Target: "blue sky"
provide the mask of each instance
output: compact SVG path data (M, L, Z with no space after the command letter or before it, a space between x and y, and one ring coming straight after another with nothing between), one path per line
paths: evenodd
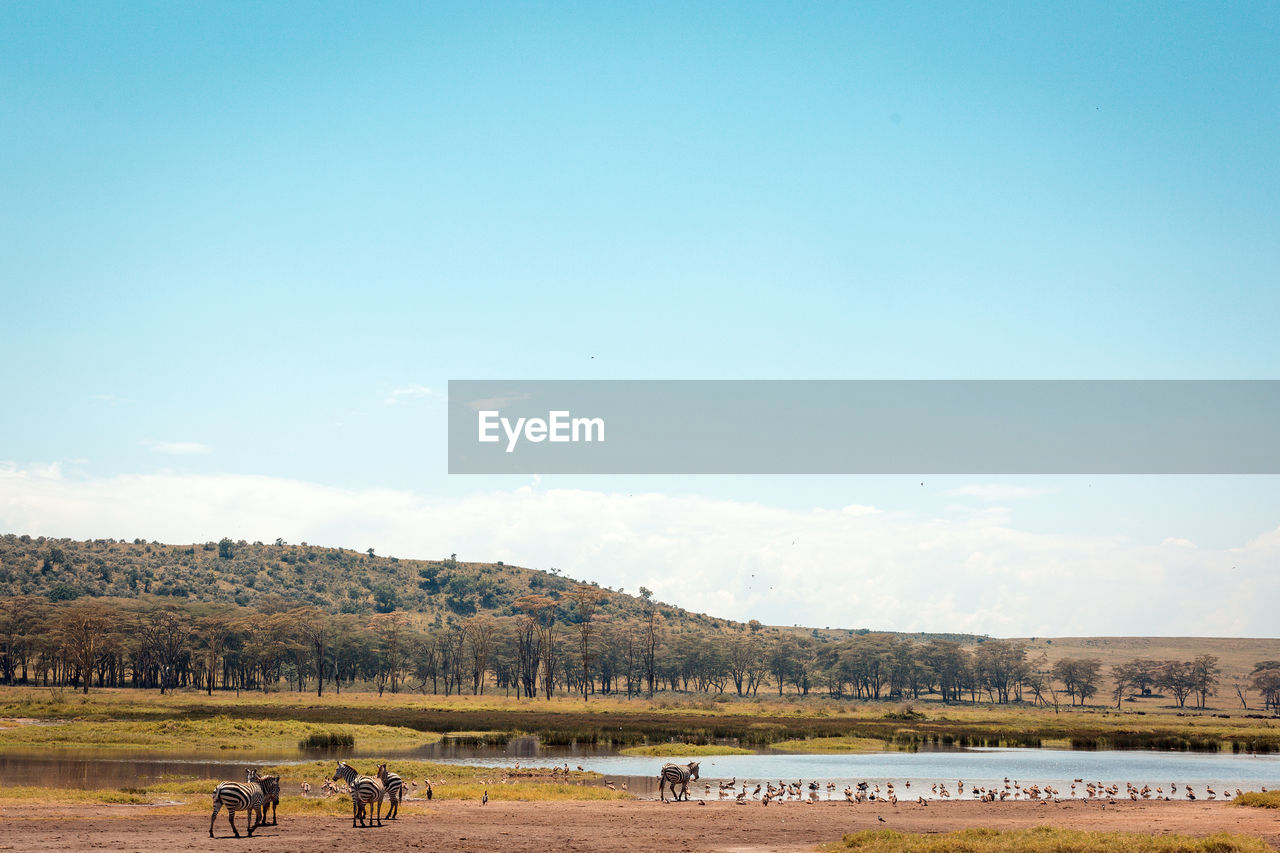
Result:
M1280 491L1274 478L1067 479L992 484L898 478L547 479L447 478L442 393L449 378L1277 378L1280 251L1280 18L1270 4L1027 6L792 4L114 4L13 3L0 7L0 278L8 321L0 341L0 459L6 463L0 526L19 533L209 539L238 526L246 538L275 538L232 509L278 487L410 496L441 512L497 496L471 538L337 525L306 513L272 519L314 541L431 556L452 551L646 584L680 604L784 622L816 621L804 602L773 610L745 598L708 598L672 579L699 570L717 588L765 547L743 545L706 570L639 547L650 569L588 542L649 540L672 525L664 512L579 517L569 545L529 534L496 546L521 488L552 509L578 492L706 501L707 525L750 516L757 505L790 514L865 505L914 520L885 542L888 563L915 549L921 529L1000 506L994 530L1033 537L1119 537L1139 550L1172 539L1195 543L1201 562L1150 558L1174 583L1280 527ZM1172 605L1164 620L1117 611L1101 626L1046 609L1004 624L1009 632L1275 633L1265 621L1202 620ZM948 629L973 617L962 603L897 613L883 627ZM943 566L903 560L900 573L948 572L983 548L962 536ZM1043 562L1040 542L1001 558L1014 579ZM152 513L174 494L198 507L185 520ZM865 625L886 612L852 602L848 619ZM1270 576L1270 550L1238 590ZM137 502L123 519L104 505ZM875 571L842 551L852 571Z

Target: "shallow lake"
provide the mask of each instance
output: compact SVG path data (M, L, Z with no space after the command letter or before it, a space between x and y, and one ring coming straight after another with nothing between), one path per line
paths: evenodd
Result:
M663 763L700 760L701 783L695 796L705 795L705 785L712 785L712 796L718 796L718 782L736 779L738 783L771 781L835 783L838 789L865 781L872 785L894 782L899 798L937 797L931 786L943 782L954 796L959 781L967 787L1003 787L1005 777L1024 786L1050 784L1067 797L1075 779L1119 785L1123 792L1125 782L1168 789L1175 782L1182 796L1188 783L1202 799L1206 794L1206 786L1216 789L1220 797L1235 789L1280 788L1280 757L1176 752L1108 751L1091 752L1041 749L960 749L943 751L896 752L848 755L770 754L659 758L612 755L582 755L569 759L551 756L520 759L522 766L543 767L566 763L602 774L618 783L625 780L632 794L657 795L656 776ZM510 766L514 757L492 758L473 756L466 759L443 759L485 766ZM1077 797L1085 797L1084 784L1077 784Z
M1210 786L1223 798L1236 789L1280 788L1280 756L1131 751L1074 751L1039 749L953 749L949 750L845 755L775 753L701 757L701 780L690 788L694 798L706 796L706 785L711 785L711 797L718 797L718 782L736 779L738 783L815 781L835 784L838 791L864 780L872 785L895 784L899 798L936 797L933 786L944 783L954 797L960 780L967 787L1003 787L1005 777L1024 786L1050 784L1068 798L1073 779L1109 784L1164 787L1176 782L1181 799L1188 783L1202 799ZM334 753L302 753L183 754L136 751L125 752L30 750L0 750L0 778L51 787L86 788L139 788L165 780L204 778L240 779L246 766L260 764L291 764L336 757ZM493 767L495 784L501 784L500 768L565 766L599 772L616 785L626 783L631 794L657 797L656 776L663 763L696 759L623 756L603 747L540 748L535 738L522 738L498 747L460 746L446 742L386 757ZM365 753L358 751L341 754L358 767ZM1084 784L1077 784L1076 796L1084 797Z

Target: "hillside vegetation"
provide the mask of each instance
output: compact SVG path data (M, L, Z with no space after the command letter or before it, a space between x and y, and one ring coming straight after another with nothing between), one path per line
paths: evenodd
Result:
M57 602L83 596L129 598L156 596L182 602L191 601L233 604L265 611L312 604L334 614L413 613L422 624L436 625L482 613L499 616L513 614L513 601L532 594L566 595L577 583L558 573L505 565L458 561L454 556L438 560L410 560L345 549L296 544L222 540L189 545L172 545L136 540L129 542L107 539L80 541L8 534L0 538L0 595L37 595ZM642 598L619 591L600 606L602 614L623 617L640 615ZM725 626L728 622L658 604L664 619L707 626Z
M482 695L488 688L549 699L558 693L648 695L666 691L754 697L771 694L864 700L927 701L1145 709L1267 711L1280 705L1280 640L1168 638L1038 638L1004 640L981 636L774 627L715 618L657 602L643 586L634 594L560 576L560 572L456 560L405 560L343 549L284 543L210 542L188 545L98 540L82 542L11 535L0 536L0 681L6 683L112 687L291 690L360 689Z

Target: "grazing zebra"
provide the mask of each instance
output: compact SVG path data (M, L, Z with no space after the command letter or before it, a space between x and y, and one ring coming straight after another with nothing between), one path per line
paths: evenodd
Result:
M665 802L665 789L668 785L677 802L682 798L688 801L688 783L699 778L699 762L694 761L687 765L665 764L659 775L660 791L660 799ZM677 784L681 786L681 791L677 795L676 788Z
M264 819L264 792L262 786L254 780L256 772L250 769L246 771L247 781L243 783L226 781L218 784L213 793L213 804L209 832L210 838L214 837L213 827L217 814L222 807L226 806L230 825L236 838L241 838L234 821L235 811L247 811L248 837L252 837L255 827L262 824ZM258 819L256 825L254 820L255 812Z
M396 819L400 802L404 795L405 789L403 779L397 774L387 770L386 763L379 765L377 772L377 778L383 782L386 791L386 795L390 802L387 819Z
M262 787L264 796L263 807L263 824L265 824L265 812L268 804L271 808L272 814L271 826L277 826L276 811L279 803L280 795L280 777L277 775L259 776L257 770L251 770L248 781L257 783Z
M370 807L369 826L373 824L374 816L373 805L376 800L377 807L376 816L378 826L381 826L381 813L385 790L383 782L379 778L359 775L354 769L339 759L333 781L344 780L351 792L353 808L353 829L357 824L358 819L361 827L365 826L365 805Z

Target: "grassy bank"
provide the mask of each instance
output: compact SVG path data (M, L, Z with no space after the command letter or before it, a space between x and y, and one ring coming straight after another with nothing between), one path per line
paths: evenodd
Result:
M283 720L264 720L219 715L211 718L107 721L68 720L46 725L17 725L0 729L0 746L89 749L122 749L250 751L281 751L295 749L304 741L353 742L363 749L386 750L403 750L439 741L439 735L402 727L350 724L317 724Z
M1090 832L1037 826L1030 830L1000 831L989 829L973 829L930 835L904 833L891 830L867 830L845 835L842 842L831 847L831 851L858 851L862 853L993 853L1269 853L1273 849L1260 839L1222 833L1204 837L1108 832Z
M661 757L689 757L744 754L752 754L753 750L717 744L664 743L650 745L626 747L618 751L623 755Z
M326 730L358 718L362 723L423 732L496 737L525 733L538 735L544 744L597 743L623 747L678 741L702 745L736 741L740 747L763 747L781 742L833 738L873 741L908 749L929 745L986 746L1070 745L1076 748L1150 748L1280 752L1280 720L1236 715L1182 712L1147 704L1144 709L1073 708L1035 708L1024 705L947 705L921 702L906 710L887 703L838 701L822 698L723 699L663 695L654 700L598 697L587 703L571 697L527 701L499 696L441 696L409 694L346 693L321 697L296 693L251 694L180 692L163 696L151 691L95 690L86 695L36 688L0 688L0 716L55 720L143 722L226 719L304 723Z
M1250 791L1235 797L1232 802L1236 805L1261 808L1280 809L1280 791L1274 791L1258 792Z
M772 748L796 753L870 753L883 752L893 748L880 739L844 736L846 737L825 737L787 740L772 744Z
M491 800L539 801L562 800L609 800L630 798L626 791L604 788L600 774L585 772L554 773L542 769L490 768L382 758L355 759L350 762L360 773L373 774L380 763L387 762L409 785L407 804L425 803L426 782L432 786L433 801L478 800L486 791ZM88 790L23 786L0 786L0 803L15 802L158 805L181 810L208 810L212 791L220 778L160 782L137 788ZM350 798L338 795L324 796L321 784L334 775L336 760L323 760L296 764L264 766L262 772L280 776L282 797L280 809L303 814L349 814ZM300 794L304 781L313 788L309 797Z

